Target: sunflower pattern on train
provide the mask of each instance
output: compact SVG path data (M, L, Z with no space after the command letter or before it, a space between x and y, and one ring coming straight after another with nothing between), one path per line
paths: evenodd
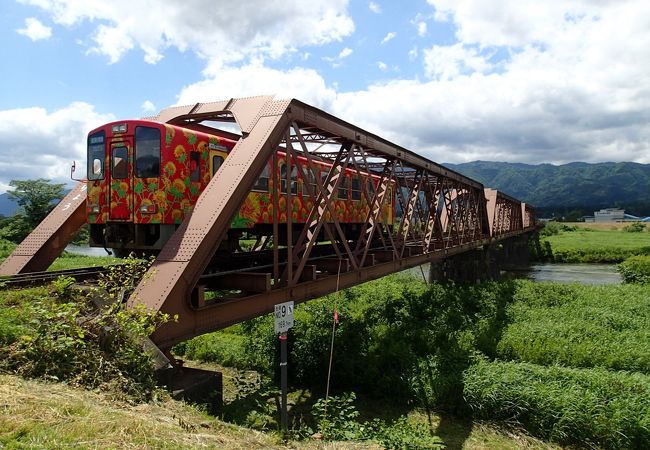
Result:
M127 221L138 224L179 224L192 210L201 193L208 185L218 164L224 161L236 142L232 140L170 125L141 121L130 121L130 125L134 130L137 126L158 127L161 137L160 148L159 177L137 177L133 163L135 146L132 135L126 146L129 152L128 177L116 180L109 170L103 179L88 181L88 223L100 224L112 221ZM270 175L265 191L252 190L246 198L232 222L232 228L251 228L258 224L272 224L274 219L273 202L273 175ZM290 197L288 207L286 192L278 192L278 218L280 222L303 223L308 220L314 201L308 193L300 170L293 180L297 189ZM332 210L340 223L364 223L369 211L369 206L365 195L359 195L352 201L350 186L354 173L349 169L345 174L347 194L339 198L335 195L325 213L327 221L332 221ZM392 225L394 213L392 201L388 201L383 207L380 220ZM315 177L325 176L330 167L325 162L315 164ZM110 134L110 124L103 127L107 137L107 149L115 137ZM283 153L278 153L278 178L280 166L285 163L286 158ZM105 155L104 168L110 168L111 156L110 151ZM267 164L267 174L272 173L270 160ZM120 134L118 139L129 139ZM298 160L298 165L306 163Z

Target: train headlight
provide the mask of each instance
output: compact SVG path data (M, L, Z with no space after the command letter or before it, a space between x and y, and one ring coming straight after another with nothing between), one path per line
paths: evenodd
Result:
M101 213L100 212L100 206L98 205L90 205L89 207L90 213L95 214Z
M142 205L140 208L140 212L144 214L155 214L157 211L157 206L154 204L149 204L147 205Z
M127 131L127 124L125 123L121 123L123 124L117 124L112 126L112 133L115 134L122 133L126 133Z

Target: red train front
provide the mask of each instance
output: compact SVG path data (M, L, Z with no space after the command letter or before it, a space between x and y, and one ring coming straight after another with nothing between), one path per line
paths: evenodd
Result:
M163 246L192 208L201 193L210 181L238 139L238 135L222 132L209 134L176 126L141 120L131 120L106 124L90 132L88 138L88 192L87 211L91 245L115 249L118 255L127 253L132 250L157 251ZM245 230L257 236L267 234L273 219L272 191L273 177L271 158L232 223L233 230ZM365 174L359 176L350 169L342 178L335 202L339 222L350 228L365 222L369 204L361 193L361 183L366 183L369 191L373 192L378 182L378 176ZM295 164L304 164L303 158L297 158L291 174L292 218L286 218L286 197L280 196L280 222L304 223L314 203L303 188L305 183L314 184L314 180L303 180L298 174ZM286 192L286 154L279 149L277 170L280 182L280 192ZM393 198L391 194L384 210L382 220L391 225L394 219ZM309 176L324 177L331 167L325 160L317 163L317 173Z

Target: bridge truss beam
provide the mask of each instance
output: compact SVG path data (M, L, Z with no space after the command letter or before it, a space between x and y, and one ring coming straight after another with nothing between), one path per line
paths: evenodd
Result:
M163 110L154 120L190 127L204 127L219 121L236 122L241 128L242 136L197 202L194 209L165 246L142 282L129 299L129 306L142 304L151 309L178 316L178 321L164 325L151 337L160 347L167 348L183 340L270 312L275 304L289 300L300 302L391 273L486 245L495 239L502 239L527 231L522 222L525 207L512 208L507 197L495 195L493 216L489 219L484 189L481 184L328 114L296 100L276 101L269 97L253 97ZM270 157L277 168L279 158L286 168L284 179L274 170L270 179L273 225L267 236L261 236L249 255L256 265L227 272L205 274L227 234L232 220ZM372 172L375 183L356 186L359 205L365 216L364 222L354 226L338 221L338 192L345 174L360 174ZM294 183L302 184L308 210L306 221L293 220ZM206 300L204 292L215 287L239 287L236 293ZM394 222L388 207L391 198L395 198L402 219ZM319 177L316 165L329 167L327 176ZM297 171L297 180L290 175Z

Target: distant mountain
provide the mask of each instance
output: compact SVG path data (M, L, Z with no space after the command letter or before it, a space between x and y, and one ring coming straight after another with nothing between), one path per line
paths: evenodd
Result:
M545 214L563 215L572 210L576 214L592 215L594 210L607 207L622 207L634 215L650 215L650 164L641 164L629 162L611 163L591 163L576 162L558 166L549 164L533 165L515 163L476 161L468 163L444 165L482 183L487 187L495 188L532 205Z

